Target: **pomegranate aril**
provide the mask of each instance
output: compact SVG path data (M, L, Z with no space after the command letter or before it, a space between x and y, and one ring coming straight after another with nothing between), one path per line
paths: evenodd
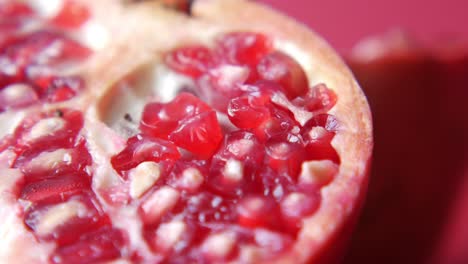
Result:
M125 238L121 231L109 226L106 226L94 232L84 234L74 243L67 246L57 248L54 253L50 257L50 261L53 263L62 264L97 263L105 261L108 261L119 258L125 244Z
M210 170L210 186L216 191L229 196L236 195L240 195L243 193L242 189L249 188L251 184L258 166L263 162L264 152L264 148L254 134L246 131L236 131L226 135L223 145L213 157Z
M185 222L181 220L173 220L173 221L166 223L161 224L156 231L155 238L151 237L150 241L150 245L152 245L154 249L160 252L166 253L173 250L179 251L184 248L184 245L177 246L177 244L181 244L188 241L185 241L184 236L187 236L187 233L190 232L189 228Z
M147 161L161 162L170 167L174 162L180 158L180 154L178 151L176 146L172 143L161 139L145 137L141 135L137 135L128 139L125 147L122 151L111 158L111 163L114 169L126 178L126 176L123 172L134 168L141 163Z
M214 261L214 262L228 259L229 257L233 255L237 240L235 233L227 231L222 233L213 234L207 237L203 242L201 246L201 251L206 260L210 262Z
M205 225L211 223L234 223L237 218L235 206L231 199L221 196L216 195L210 192L201 190L201 192L188 197L186 204L183 212L186 218L198 224L196 225Z
M283 52L275 51L262 58L257 66L257 69L260 79L272 81L281 85L285 91L286 96L290 99L292 99L306 94L308 90L308 81L305 73L300 64L291 57Z
M276 137L284 137L293 132L300 129L300 126L290 111L278 107L272 104L269 108L271 117L265 122L261 124L253 130L256 135L262 142L266 141L271 138Z
M182 74L191 76L193 78L197 78L205 72L210 69L216 66L218 62L218 59L215 55L209 48L202 46L190 46L186 47L182 47L172 51L165 56L165 63L173 70Z
M272 41L265 35L259 33L247 32L235 32L222 35L217 42L217 52L225 58L228 63L241 64L253 66L257 65L261 58L272 50Z
M200 157L209 157L216 149L222 139L222 135L221 128L218 122L216 114L211 108L202 101L193 95L188 93L181 93L172 101L165 104L157 103L153 103L146 106L143 113L143 118L140 125L141 130L145 134L169 139L178 146L187 150Z
M254 230L254 237L255 243L259 246L264 250L268 250L270 252L280 252L286 249L293 244L294 240L291 236L284 233L275 232L267 229L258 228Z
M240 200L237 206L238 221L240 225L250 228L260 228L258 227L280 230L283 228L280 220L281 218L278 204L276 202L273 198L265 196L249 196Z
M304 108L312 112L325 112L329 110L336 104L337 100L337 95L330 89L324 84L318 84L310 89L307 94L302 97L296 98L292 103L296 105Z
M144 108L140 125L140 129L143 134L161 138L166 139L171 132L176 128L179 120L180 120L180 116L176 115L172 112L167 111L164 108L164 104L160 103L148 103ZM168 115L175 115L173 117Z
M265 159L265 163L279 174L286 174L296 179L301 169L301 165L305 158L306 150L301 137L298 135L289 135L285 137L279 137L268 140L265 144L265 151L266 155Z
M34 81L37 86L38 93L44 97L50 102L59 102L67 100L73 98L77 94L84 89L84 83L82 79L78 77L74 76L60 77L51 77L40 77Z
M195 192L202 186L205 181L205 178L208 173L207 162L202 160L200 161L195 160L189 161L185 161L179 160L174 166L167 182L169 185L180 190L183 190L190 193Z
M180 193L176 190L170 187L163 187L151 193L148 197L140 206L140 214L144 224L149 225L154 225L158 223L164 215L170 211L175 207L178 202L180 197Z
M76 28L82 25L89 19L91 15L89 9L81 3L75 0L66 0L63 1L61 10L59 12L50 22L58 26L68 28Z
M58 175L49 179L45 179L33 182L26 182L21 191L19 198L20 199L32 202L42 202L53 203L62 202L74 195L79 194L88 189L89 189L91 184L89 175L88 175L83 172L77 172L72 174Z
M306 194L298 192L293 192L285 196L280 205L284 223L291 229L294 231L296 231L301 228L303 218L312 214L317 210L320 204L320 195L311 193Z
M335 135L335 132L330 131L321 126L316 126L319 121L323 123L324 120L311 119L305 124L301 133L303 138L306 145L307 155L307 160L319 160L326 159L331 160L334 162L339 163L340 159L335 149L331 144L331 142ZM333 123L327 125L331 128L335 128ZM331 117L330 120L334 120Z
M167 139L170 133L175 130L181 121L185 118L189 118L205 112L211 111L211 109L208 105L192 94L183 92L177 95L171 102L165 103L150 103L145 106L140 124L140 129L144 134Z
M57 109L44 113L34 114L28 117L18 126L13 135L13 140L9 143L14 144L14 151L21 157L26 158L31 158L46 150L65 148L74 148L82 144L82 140L77 140L77 136L83 125L83 117L81 112L68 109Z
M255 192L267 196L272 196L275 200L279 201L286 195L290 192L297 190L297 186L296 182L292 177L287 174L280 174L268 166L264 166L257 174L255 184L256 184L256 188Z
M3 88L0 88L0 112L10 109L23 107L28 106L38 101L38 96L35 91L31 86L27 84L18 83L16 84L11 84Z
M212 107L221 112L225 112L230 99L242 95L242 85L244 85L251 71L248 67L238 65L224 64L212 69L200 77L197 81L196 90L202 99L211 105Z
M169 139L173 141L178 146L187 150L200 157L205 158L210 157L217 148L221 142L223 137L220 125L219 125L216 114L214 111L203 113L188 119L182 120L178 128L170 134Z
M63 246L77 241L81 235L92 232L102 227L110 225L110 221L108 217L101 212L95 206L97 202L92 199L90 193L85 195L75 196L66 202L46 207L42 209L39 207L28 208L25 218L25 224L32 229L41 240L54 241L59 246Z
M233 99L230 101L227 109L227 113L230 121L236 126L243 129L250 128L254 128L263 123L267 121L270 117L270 113L269 108L264 106L263 102L258 102L260 99L253 96L242 96Z
M17 17L25 17L33 15L33 10L27 5L23 3L20 3L11 1L7 2L6 1L1 3L0 4L0 19L4 19L5 18L9 19Z
M14 63L21 69L31 64L48 65L53 65L59 62L82 60L90 55L90 50L78 43L62 34L50 31L37 31L20 37L10 42L0 53Z

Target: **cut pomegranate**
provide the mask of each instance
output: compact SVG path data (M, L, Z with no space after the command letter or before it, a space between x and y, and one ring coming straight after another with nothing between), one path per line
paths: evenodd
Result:
M177 1L164 2L63 0L53 6L41 0L26 9L1 2L0 11L17 18L0 26L6 33L0 42L0 122L2 126L0 146L0 168L4 177L0 177L0 215L6 219L0 230L8 247L0 247L0 262L14 259L21 263L306 263L316 261L328 262L341 258L344 243L358 214L365 193L372 142L370 116L365 99L349 72L328 47L312 33L286 18L253 2L239 0L193 1L191 5ZM192 7L189 14L168 10L166 5ZM253 24L239 16L244 13L253 19Z

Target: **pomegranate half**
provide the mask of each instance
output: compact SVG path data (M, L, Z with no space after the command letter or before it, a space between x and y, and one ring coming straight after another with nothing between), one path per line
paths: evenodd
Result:
M0 230L3 244L0 248L0 262L23 263L328 263L340 260L364 200L372 148L372 129L370 113L365 97L348 69L324 41L303 26L264 6L243 0L208 0L192 1L189 14L170 9L158 1L65 0L51 1L0 1L0 134L0 214L3 220Z

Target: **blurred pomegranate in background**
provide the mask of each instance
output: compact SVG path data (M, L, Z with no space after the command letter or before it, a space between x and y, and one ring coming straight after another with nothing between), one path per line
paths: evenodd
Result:
M464 180L463 172L467 162L468 146L465 139L468 134L468 109L465 102L468 97L468 47L460 44L444 44L431 48L422 48L400 33L396 32L379 38L371 38L357 45L352 56L348 56L348 62L368 97L374 115L376 146L368 199L345 263L466 263L468 259L467 228L459 223L459 217L466 219L466 213L461 202L467 200L462 189ZM458 198L458 205L454 205Z

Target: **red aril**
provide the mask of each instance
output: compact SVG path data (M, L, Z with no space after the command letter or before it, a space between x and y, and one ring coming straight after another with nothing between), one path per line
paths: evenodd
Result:
M219 38L217 42L218 53L229 63L253 66L257 65L262 57L266 55L272 48L271 40L265 35L259 33L249 32L235 32L233 33L226 34Z
M216 65L216 56L211 50L204 46L190 46L188 47L183 47L172 52L165 56L165 60L169 67L181 73L194 77L198 77Z
M305 73L301 66L293 58L282 52L274 52L264 56L257 66L257 70L259 74L259 78L275 82L281 85L286 92L288 98L292 99L307 93L309 84Z
M13 259L21 263L287 263L329 262L340 259L365 194L372 142L370 116L364 96L344 65L318 37L293 21L255 3L242 0L193 1L190 15L165 8L158 2L63 0L56 7L35 5L27 18L37 22L37 29L24 33L20 24L2 45L0 56L0 99L8 103L1 112L0 170L6 177L0 177L0 215L6 219L0 230L8 247L0 247L0 261ZM244 13L253 19L251 23L241 17Z

